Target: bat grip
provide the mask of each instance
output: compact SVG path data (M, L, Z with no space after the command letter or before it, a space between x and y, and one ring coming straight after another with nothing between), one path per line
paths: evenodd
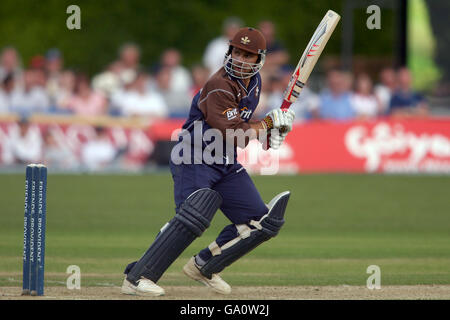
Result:
M280 108L284 111L288 109L289 109L289 108L291 105L293 103L285 100L284 99Z
M286 111L291 105L293 103L285 100L284 99L280 108L281 110ZM279 132L282 133L283 133L287 130L284 128L280 128Z

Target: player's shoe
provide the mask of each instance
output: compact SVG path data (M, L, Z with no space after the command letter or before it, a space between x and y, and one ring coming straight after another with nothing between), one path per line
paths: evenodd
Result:
M231 294L231 287L217 274L212 275L211 279L207 278L200 272L199 268L196 263L194 257L190 257L192 258L187 262L183 268L183 272L190 278L194 280L198 281L204 284L209 287L216 292L222 294Z
M125 276L121 289L122 294L134 295L149 296L161 296L165 294L164 289L160 287L150 280L142 277L141 279L137 281L137 286L128 281Z

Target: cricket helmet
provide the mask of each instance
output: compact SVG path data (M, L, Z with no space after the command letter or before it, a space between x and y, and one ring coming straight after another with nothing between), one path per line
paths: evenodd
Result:
M228 52L226 53L224 61L224 68L232 76L243 79L251 77L260 71L265 62L266 50L266 41L262 33L257 29L249 27L245 27L240 29L230 41ZM235 47L258 55L258 60L254 63L247 63L231 58L232 48ZM246 67L251 71L247 72L235 72L232 67L236 66L237 68L236 62Z

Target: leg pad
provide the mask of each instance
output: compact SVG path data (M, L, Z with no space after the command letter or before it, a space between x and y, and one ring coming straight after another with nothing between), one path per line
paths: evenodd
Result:
M160 232L151 246L136 264L126 267L130 270L127 276L128 281L134 283L142 277L144 277L156 283L167 269L190 244L208 228L213 217L222 202L220 194L213 190L206 188L198 190L190 195L180 207L176 215Z
M214 242L209 246L210 250L213 255L202 267L200 271L205 276L209 278L214 274L220 272L225 268L255 248L262 243L276 236L284 223L284 215L291 192L286 191L277 195L268 205L270 211L258 221L252 221L248 224L235 225L239 233L238 237L228 242L220 247Z

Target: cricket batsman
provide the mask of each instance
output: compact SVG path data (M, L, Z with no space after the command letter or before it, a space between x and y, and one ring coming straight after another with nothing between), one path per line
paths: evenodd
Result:
M246 146L250 140L264 138L269 148L278 149L291 129L294 119L294 111L277 109L270 111L263 120L252 120L252 116L259 102L261 89L261 78L259 72L264 65L266 50L266 42L261 32L253 28L246 27L239 30L231 41L225 56L223 68L212 75L200 92L193 99L189 116L182 128L177 145L172 152L170 166L174 184L175 216L162 228L149 248L138 261L130 263L125 269L126 276L121 289L122 294L158 296L164 295L165 290L156 284L163 274L188 246L208 228L217 210L221 210L231 223L222 230L214 242L194 256L183 266L183 272L190 278L201 282L216 292L222 294L229 294L232 288L218 275L222 270L264 242L276 236L284 223L284 215L290 194L288 190L277 195L267 205L262 199L250 177L243 166L237 162L236 148ZM220 154L220 150L215 152L215 162L211 163L198 158L196 151L206 151L210 145L207 139L194 139L194 132L199 124L205 137L208 130L215 130L220 134L226 154ZM245 137L241 140L237 134L229 138L231 132L245 132ZM175 159L183 156L184 162L175 161ZM175 148L186 145L191 148Z

